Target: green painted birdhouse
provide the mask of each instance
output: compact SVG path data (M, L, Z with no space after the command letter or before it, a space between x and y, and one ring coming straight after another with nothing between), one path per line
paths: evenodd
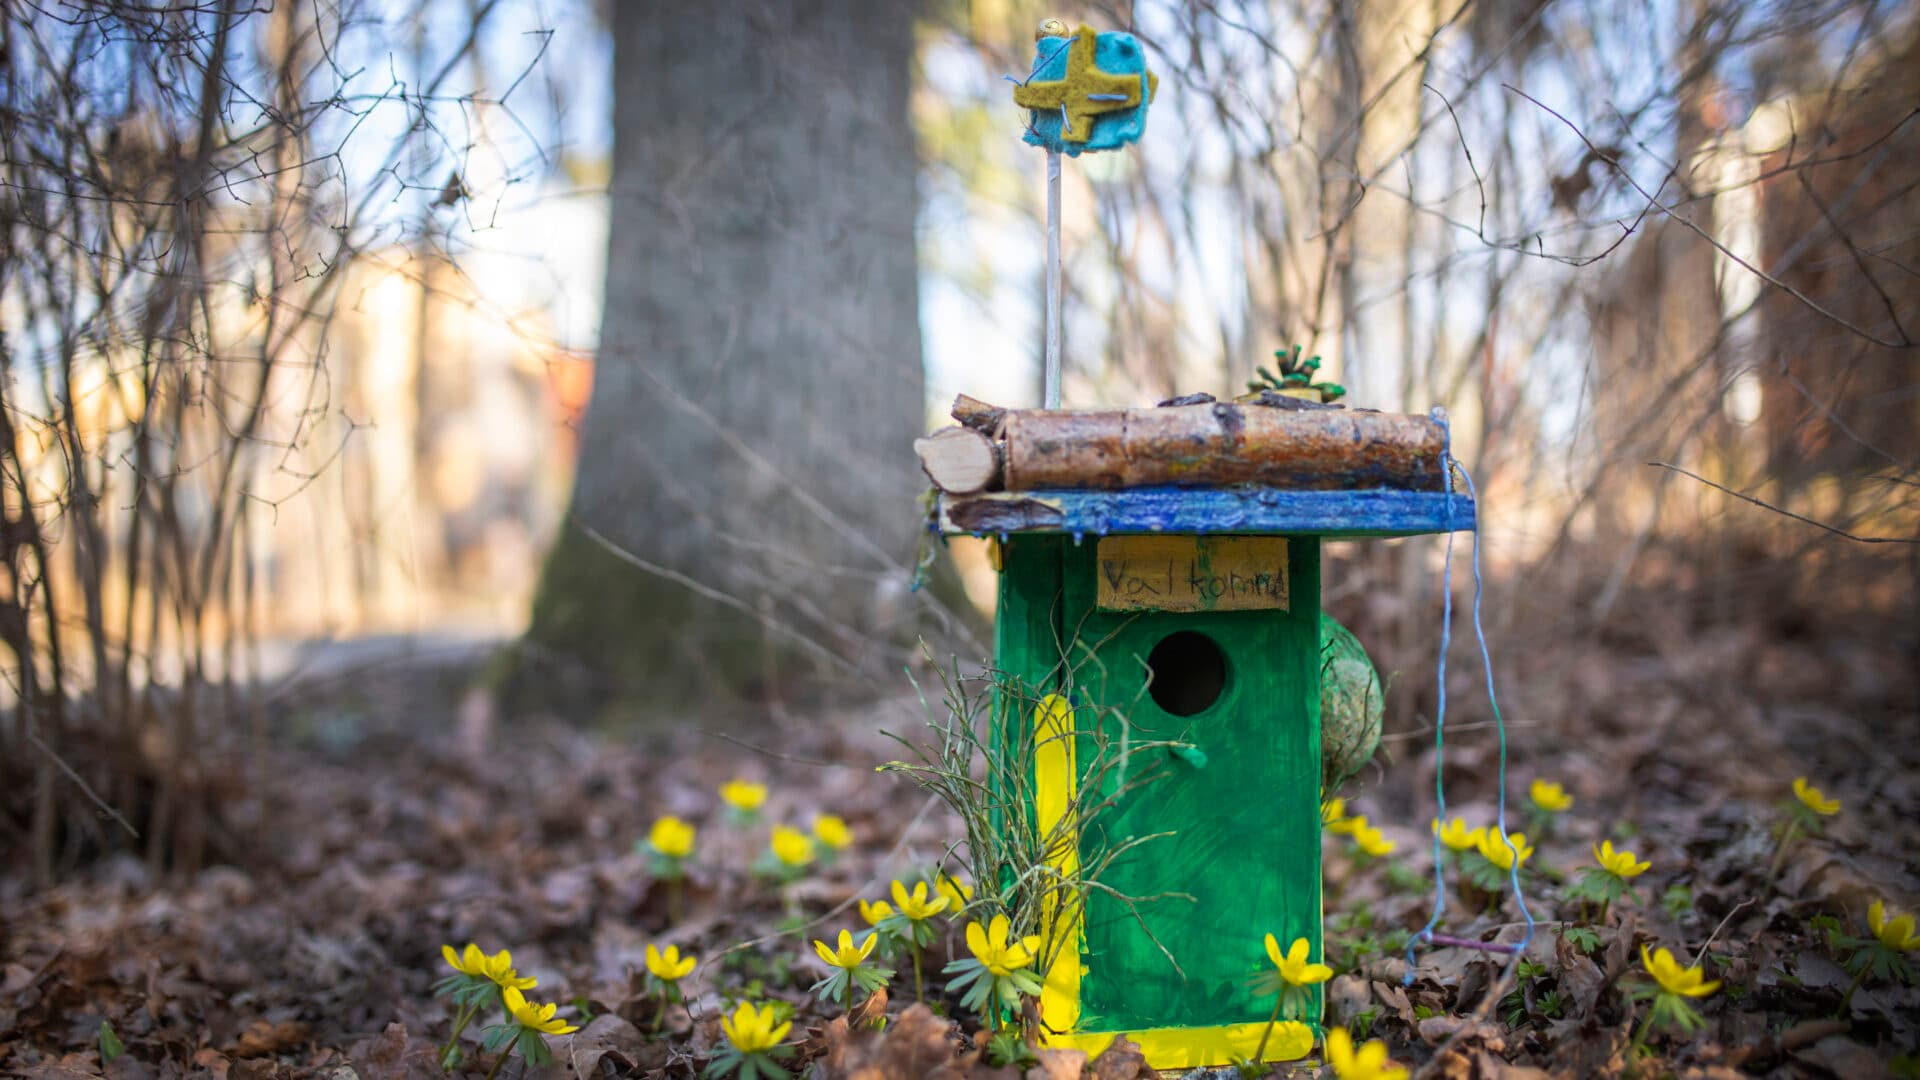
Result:
M1271 933L1281 953L1303 938L1312 961L1321 960L1321 796L1326 777L1354 770L1355 746L1327 746L1322 730L1323 681L1333 677L1320 608L1324 541L1472 529L1474 505L1448 485L1443 421L1329 407L1201 402L1154 409L1006 411L963 398L954 411L963 426L921 441L921 461L938 488L936 529L988 537L997 546L999 577L994 676L1004 755L1015 756L1004 824L1044 854L1039 879L1063 883L1041 901L1045 988L1039 1007L1043 1041L1096 1054L1121 1032L1140 1044L1156 1069L1305 1057L1318 1034L1320 987L1293 998L1290 1020L1268 1030L1277 997L1259 980L1276 969L1264 940ZM987 464L970 472L954 464L970 456Z

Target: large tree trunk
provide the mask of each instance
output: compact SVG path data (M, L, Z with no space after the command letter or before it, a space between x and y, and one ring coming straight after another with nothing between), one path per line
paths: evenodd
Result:
M916 160L908 114L913 6L893 0L651 0L613 4L615 110L610 237L602 336L569 521L549 560L523 654L545 690L565 687L684 713L690 693L785 693L799 676L896 666L877 629L898 617L917 519L913 441L924 421L914 233ZM623 559L588 534L590 528L634 558Z

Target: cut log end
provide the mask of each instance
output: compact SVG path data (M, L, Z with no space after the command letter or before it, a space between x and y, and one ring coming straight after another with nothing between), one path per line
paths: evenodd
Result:
M923 471L939 490L958 495L972 494L999 487L1001 472L1000 451L992 440L978 431L967 427L949 427L913 442Z

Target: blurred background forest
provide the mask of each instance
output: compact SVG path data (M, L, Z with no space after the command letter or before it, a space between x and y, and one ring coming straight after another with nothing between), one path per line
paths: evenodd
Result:
M487 0L142 3L6 3L0 27L0 488L4 493L4 757L0 820L12 889L127 851L158 872L229 860L249 845L233 791L261 778L266 747L361 739L365 703L307 706L313 686L367 688L397 669L431 688L386 706L400 724L507 730L541 716L639 734L837 715L906 697L922 649L983 663L995 580L978 543L953 541L914 591L923 526L910 439L938 424L956 392L1012 406L1038 403L1044 184L1003 76L1027 71L1034 25L1047 14L1138 34L1162 83L1143 142L1066 168L1066 404L1119 404L1237 389L1274 350L1299 342L1359 406L1418 413L1442 405L1481 495L1489 632L1511 682L1520 753L1561 754L1573 770L1754 795L1742 762L1810 760L1909 811L1920 667L1920 17L1893 0L1151 0L1050 6L1028 0L659 1ZM1326 600L1393 679L1385 760L1418 751L1432 713L1441 547L1431 539L1331 547ZM1678 743L1711 749L1708 777L1651 764ZM1490 759L1469 739L1457 759L1468 773Z

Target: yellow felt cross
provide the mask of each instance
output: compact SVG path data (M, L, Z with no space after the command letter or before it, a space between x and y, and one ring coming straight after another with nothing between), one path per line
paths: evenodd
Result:
M1070 43L1066 69L1062 79L1051 81L1031 81L1014 87L1014 100L1018 106L1033 110L1058 110L1065 106L1066 123L1061 138L1084 143L1091 137L1094 118L1101 114L1129 109L1140 105L1143 77L1137 74L1114 74L1100 70L1095 63L1096 33L1090 26L1081 25Z

